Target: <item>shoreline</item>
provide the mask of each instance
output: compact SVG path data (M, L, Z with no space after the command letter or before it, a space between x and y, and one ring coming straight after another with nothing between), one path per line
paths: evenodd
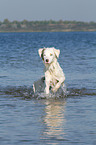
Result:
M57 21L52 20L46 21L29 21L25 20L21 21L15 21L11 22L7 19L6 19L2 22L0 22L0 32L81 32L79 31L88 32L92 32L96 31L96 22L89 22L73 21L65 21L61 20Z
M21 33L26 32L24 33L33 32L96 32L96 29L82 30L72 30L66 29L68 30L64 30L60 31L58 30L54 31L56 30L48 31L42 31L36 30L38 31L26 30L27 31L23 30L19 30L13 31L15 30L12 31L8 31L10 30L6 31L0 31L0 33L13 33L18 32L16 33Z

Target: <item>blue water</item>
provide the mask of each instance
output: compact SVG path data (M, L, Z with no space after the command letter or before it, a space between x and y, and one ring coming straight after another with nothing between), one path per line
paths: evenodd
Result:
M95 145L96 143L96 32L47 32L43 33L0 33L0 145L30 145L32 144L45 145L49 144L54 145ZM65 83L67 90L66 95L47 99L38 98L33 97L32 83L37 80L44 75L43 70L44 66L38 54L38 49L43 47L54 47L61 50L60 56L58 60L65 74L66 79Z

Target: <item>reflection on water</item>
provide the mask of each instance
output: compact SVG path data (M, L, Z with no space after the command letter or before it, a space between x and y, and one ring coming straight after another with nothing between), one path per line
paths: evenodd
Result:
M56 140L60 140L58 139L63 140L64 140L64 133L65 135L64 131L65 123L66 121L64 117L65 110L65 106L66 104L65 100L61 101L58 100L54 101L55 100L51 101L53 100L49 101L51 100L46 100L45 105L46 103L45 113L46 115L44 117L45 130L43 132L43 139L54 138Z

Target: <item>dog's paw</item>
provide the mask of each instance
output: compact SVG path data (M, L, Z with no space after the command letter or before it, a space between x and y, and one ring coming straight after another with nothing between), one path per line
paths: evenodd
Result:
M58 88L55 87L50 90L54 93L57 92Z
M58 83L55 85L56 86L51 89L53 93L54 92L55 94L55 91L56 93L59 88L60 88L60 84Z

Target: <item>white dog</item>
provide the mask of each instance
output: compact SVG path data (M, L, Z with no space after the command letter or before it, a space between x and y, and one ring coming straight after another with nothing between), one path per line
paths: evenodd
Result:
M45 93L48 94L49 94L50 87L52 91L52 92L56 92L60 87L60 86L64 84L65 76L62 69L61 68L58 62L57 61L58 56L59 58L60 51L59 49L55 49L54 47L50 48L40 48L38 51L39 55L42 59L45 66L45 78L44 76L41 80L37 81L39 85L43 83L42 82L44 83L45 80ZM33 86L34 90L35 93L36 90L36 82Z

